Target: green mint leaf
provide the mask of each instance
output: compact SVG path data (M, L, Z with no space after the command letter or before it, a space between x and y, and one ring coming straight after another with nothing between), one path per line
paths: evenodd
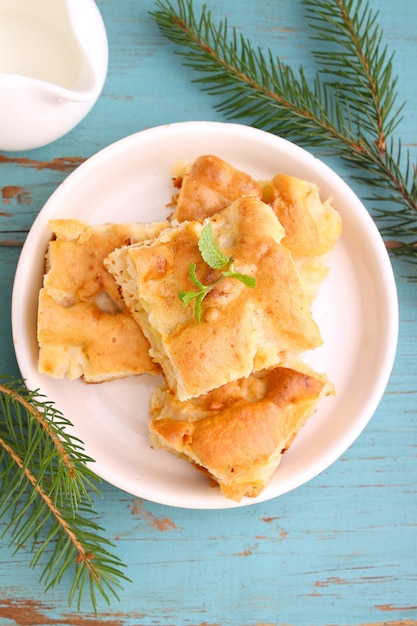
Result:
M234 278L238 280L247 286L252 289L256 287L256 278L247 275L242 273L233 271L234 272L223 272L223 275L229 277Z
M229 258L219 249L213 232L212 224L209 221L203 228L199 237L198 246L203 259L212 269L222 269L229 262Z
M179 293L178 291L178 296L185 306L188 306L192 301L198 294L198 292L188 291L180 291Z
M189 268L189 276L192 282L198 287L198 291L182 291L178 292L178 296L185 306L188 306L195 298L195 317L198 322L202 321L201 320L201 304L204 298L211 289L212 289L213 285L206 286L205 287L197 277L196 272L196 263L190 263Z
M207 294L225 277L235 278L250 288L256 287L256 278L235 271L234 266L234 259L232 256L228 257L220 251L213 233L212 224L208 223L203 228L200 234L198 245L199 250L203 259L211 268L223 270L218 278L214 282L209 285L205 285L197 278L196 271L197 266L196 263L189 263L189 277L192 282L198 289L194 291L182 291L178 292L178 296L185 306L190 305L193 300L195 300L194 315L197 322L201 322L201 315L202 303Z
M189 268L189 276L191 280L199 289L204 290L205 288L203 284L199 280L197 277L196 272L196 263L190 263Z
M195 303L195 311L194 311L197 322L201 322L201 305L204 298L207 295L208 291L204 291L197 294L196 300Z

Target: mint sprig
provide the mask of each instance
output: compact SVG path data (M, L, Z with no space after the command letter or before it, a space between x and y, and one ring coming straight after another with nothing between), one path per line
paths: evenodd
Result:
M198 245L199 250L204 261L213 269L223 269L228 264L230 260L219 248L213 232L212 224L209 221L203 228L199 236Z
M178 292L178 296L185 306L189 306L194 299L195 301L195 318L199 323L201 320L201 313L202 303L207 294L225 278L235 278L250 288L256 287L256 278L237 272L234 268L234 257L225 255L219 248L213 232L212 224L209 222L203 228L200 234L198 242L198 247L203 260L213 269L221 270L221 274L218 279L209 285L204 285L198 278L196 274L196 263L190 263L189 268L189 275L190 279L197 288L197 290L191 291L182 291Z

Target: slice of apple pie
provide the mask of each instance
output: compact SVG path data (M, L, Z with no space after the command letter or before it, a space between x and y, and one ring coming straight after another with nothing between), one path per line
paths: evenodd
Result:
M153 393L151 411L150 438L154 448L163 448L187 460L203 471L217 483L226 497L239 501L245 496L254 498L260 494L277 468L283 455L307 420L315 412L319 399L334 392L325 376L307 370L304 366L303 371L281 367L277 367L267 371L263 371L214 390L196 399L180 402L167 388L159 387Z
M38 368L41 372L57 378L74 378L83 377L86 382L98 382L131 375L160 372L160 367L149 357L149 343L127 309L121 297L115 280L103 265L103 259L114 249L127 243L142 241L158 234L167 223L141 224L108 224L89 226L82 221L71 219L50 220L49 227L53 234L46 253L43 287L40 291L38 305L37 333L39 348Z
M186 400L270 366L289 363L294 355L322 344L321 334L311 312L310 304L289 251L280 244L284 231L271 208L252 195L238 200L205 221L182 222L164 230L155 240L118 249L107 257L105 264L120 286L124 300L151 344L151 355L161 365L168 385L180 400ZM212 284L218 279L218 272L210 268L202 259L198 245L198 240L204 224L210 222L219 247L228 257L233 257L236 271L256 278L256 287L252 289L232 278L223 278L208 294L203 303L201 322L196 320L192 304L186 307L177 295L182 290L195 288L190 278L190 264L195 264L196 274L203 284Z

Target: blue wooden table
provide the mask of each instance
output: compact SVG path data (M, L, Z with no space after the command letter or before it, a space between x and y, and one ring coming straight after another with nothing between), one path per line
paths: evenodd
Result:
M80 612L66 604L71 581L66 579L46 596L39 581L40 569L28 570L30 555L24 548L14 554L3 537L0 547L0 626L48 624L132 626L175 625L179 626L334 625L416 626L417 622L417 285L403 279L409 269L399 260L394 265L400 304L400 333L397 357L387 391L366 430L335 464L304 486L272 501L237 509L214 511L178 509L143 501L104 483L102 487L103 499L96 502L99 520L126 566L130 580L110 607L101 602L95 616L87 599ZM98 0L109 38L109 73L101 96L90 114L72 132L46 147L22 153L3 152L0 163L0 374L18 374L11 337L10 309L13 280L21 246L32 223L48 197L74 168L101 148L136 131L168 122L198 119L223 121L222 115L214 110L213 100L190 81L194 78L148 16L155 6L152 0ZM252 40L255 45L269 46L293 67L310 66L308 31L300 2L291 0L253 2L249 0L236 0L227 6L228 20ZM398 134L415 155L417 140L417 82L415 77L417 16L415 0L386 3L370 0L370 5L378 10L385 41L395 54L399 99L407 101ZM344 164L334 157L327 162L361 193ZM225 16L225 1L213 0L210 5L215 21Z

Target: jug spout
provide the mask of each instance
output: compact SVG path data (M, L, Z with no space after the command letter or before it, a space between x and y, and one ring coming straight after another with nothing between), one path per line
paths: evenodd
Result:
M104 23L94 0L12 0L0 0L0 150L19 150L44 145L68 132L88 113L101 93L107 73L108 59L108 45ZM26 134L26 140L17 137ZM8 137L12 132L15 139Z
M108 41L100 13L94 1L78 0L62 0L70 27L70 31L76 48L79 62L74 83L71 90L76 99L87 100L97 98L101 91L106 78L108 63ZM102 27L96 28L100 23Z

